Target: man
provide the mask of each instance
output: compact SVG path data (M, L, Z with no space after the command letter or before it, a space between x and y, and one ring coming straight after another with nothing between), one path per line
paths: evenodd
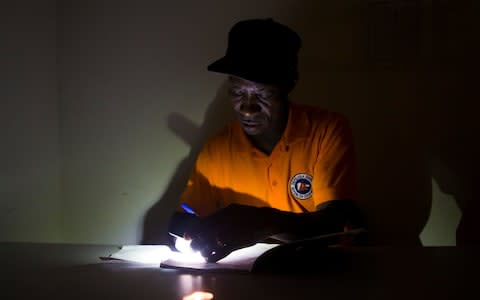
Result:
M352 201L355 191L355 169L352 136L347 120L338 114L289 102L288 96L298 79L297 56L301 43L299 36L289 28L270 19L257 19L238 22L230 31L226 55L208 66L208 70L228 75L229 93L230 100L237 117L235 121L208 141L199 155L180 202L187 204L186 211L180 207L171 219L169 231L193 240L191 247L198 250L210 261L216 261L234 250L268 238L287 241L340 231L358 221L358 214Z

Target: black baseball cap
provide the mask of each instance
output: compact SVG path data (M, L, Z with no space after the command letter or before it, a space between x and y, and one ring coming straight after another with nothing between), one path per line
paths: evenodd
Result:
M288 27L269 18L270 19L253 19L241 21L235 24L231 29L228 36L228 46L225 56L208 65L208 70L215 72L237 76L255 82L265 84L293 84L298 78L298 52L301 46L301 39L297 33Z

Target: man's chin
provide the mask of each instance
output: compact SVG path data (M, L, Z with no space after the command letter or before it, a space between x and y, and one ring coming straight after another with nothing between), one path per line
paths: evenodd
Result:
M242 126L243 130L244 131L246 135L250 136L254 136L261 135L264 131L264 129L262 127L258 126Z

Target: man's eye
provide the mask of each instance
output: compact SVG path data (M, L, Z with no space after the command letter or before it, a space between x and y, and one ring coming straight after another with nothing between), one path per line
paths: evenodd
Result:
M263 100L267 100L271 98L272 96L272 94L259 94L257 95L258 99Z

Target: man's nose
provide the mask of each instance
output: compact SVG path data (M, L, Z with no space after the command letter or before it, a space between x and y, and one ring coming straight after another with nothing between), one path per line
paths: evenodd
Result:
M247 116L259 112L261 109L260 105L257 102L253 95L251 96L247 96L245 100L241 103L240 108L240 113Z

